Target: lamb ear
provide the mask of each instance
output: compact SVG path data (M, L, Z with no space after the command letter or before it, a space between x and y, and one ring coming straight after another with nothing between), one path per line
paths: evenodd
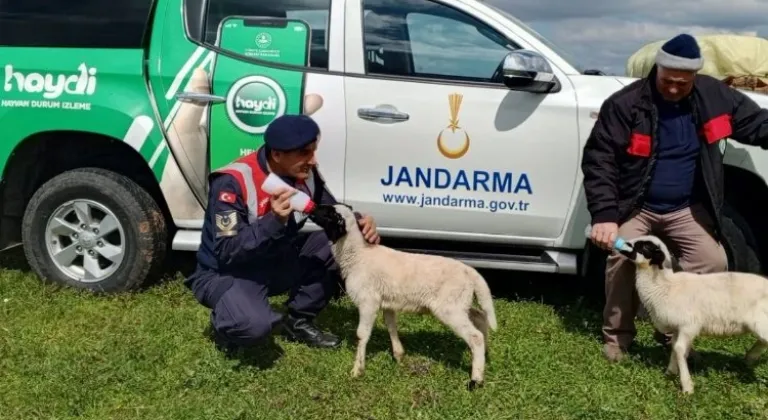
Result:
M669 262L673 272L680 272L684 271L682 267L679 262L678 258L674 255L672 255Z
M335 243L346 234L343 223L329 223L327 227L324 229L327 236L329 240L333 243Z
M652 253L650 260L650 264L655 265L656 265L661 268L662 268L666 259L666 254L665 256L664 252L659 249L655 249Z

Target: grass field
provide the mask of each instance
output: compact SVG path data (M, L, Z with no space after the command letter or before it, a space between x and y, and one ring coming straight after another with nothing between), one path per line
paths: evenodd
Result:
M407 354L401 367L390 357L388 337L380 315L369 346L365 376L353 381L349 375L354 355L356 311L346 298L331 303L319 321L346 339L342 349L334 351L310 349L275 338L275 344L259 348L241 358L229 359L216 351L206 335L207 313L181 284L179 273L145 291L127 296L100 298L40 285L15 252L1 262L6 269L0 273L0 418L10 420L79 418L84 419L574 419L755 419L768 417L767 363L759 364L752 373L741 359L752 338L696 341L704 361L690 364L697 392L688 398L679 393L678 380L664 377L668 355L652 341L649 325L641 323L637 349L631 358L617 365L608 365L600 355L598 310L576 296L570 279L525 275L488 274L495 296L499 329L492 337L485 387L468 393L469 352L464 343L431 317L400 316L400 332ZM275 306L285 298L274 298Z

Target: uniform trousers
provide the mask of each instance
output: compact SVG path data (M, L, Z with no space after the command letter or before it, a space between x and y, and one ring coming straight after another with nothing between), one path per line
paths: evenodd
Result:
M338 290L341 279L338 266L333 258L327 236L321 231L299 234L299 236L281 259L268 267L254 267L258 272L251 278L228 278L224 275L210 271L197 273L198 281L205 285L194 292L198 300L211 309L210 319L215 334L229 342L243 346L252 345L269 335L277 324L283 319L283 315L275 311L268 302L269 297L289 292L289 297L286 303L289 316L313 319L323 309ZM214 302L206 298L220 281L231 281L231 287L216 297Z

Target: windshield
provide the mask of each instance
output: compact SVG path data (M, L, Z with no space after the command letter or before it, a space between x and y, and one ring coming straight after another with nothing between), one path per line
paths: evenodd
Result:
M541 35L526 24L518 19L510 13L505 10L506 7L510 6L510 2L503 0L482 0L482 3L488 6L502 14L511 21L526 31L533 36L539 41L544 44L581 73L583 73L584 69L578 61L568 52Z

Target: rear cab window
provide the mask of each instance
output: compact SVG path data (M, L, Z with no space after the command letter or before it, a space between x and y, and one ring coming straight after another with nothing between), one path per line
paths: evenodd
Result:
M81 0L12 0L0 2L0 46L27 47L82 48L142 48L143 38L153 0L97 0L93 1Z

